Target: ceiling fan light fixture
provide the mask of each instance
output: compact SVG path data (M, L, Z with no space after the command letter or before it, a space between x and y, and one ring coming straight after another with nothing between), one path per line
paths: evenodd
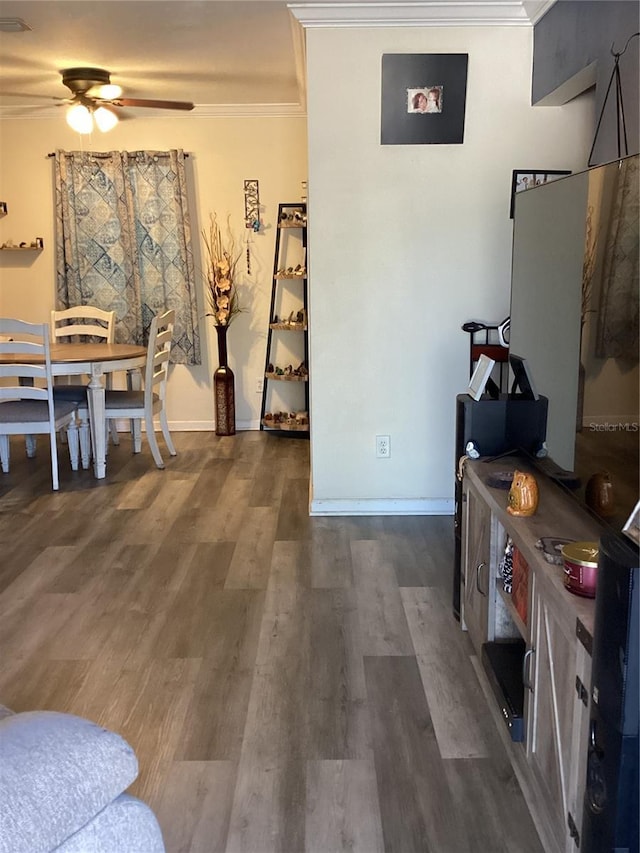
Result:
M94 123L103 131L111 130L118 122L118 115L110 108L115 107L125 107L182 110L188 111L194 109L194 104L190 102L139 98L122 98L122 89L119 85L111 83L110 72L105 69L86 67L77 67L61 70L62 82L71 92L72 96L70 100L71 107L67 114L67 121L71 127L81 133L91 133Z
M119 98L123 92L122 87L116 84L109 83L101 86L96 91L96 96L102 99L109 100Z
M103 106L99 106L93 113L93 117L98 128L101 132L106 132L114 128L118 124L119 120L118 116L111 110Z
M78 103L72 105L67 112L66 116L66 120L69 126L75 131L81 134L88 134L92 132L93 128L93 119L90 110L84 104Z

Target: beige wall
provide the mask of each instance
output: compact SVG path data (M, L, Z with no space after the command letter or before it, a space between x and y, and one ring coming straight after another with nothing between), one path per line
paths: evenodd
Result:
M593 110L590 96L559 107L530 107L532 30L517 27L415 28L307 29L309 140L311 375L313 513L446 512L452 509L454 457L454 401L468 384L468 337L460 328L467 319L502 320L509 312L512 223L508 216L512 169L537 168L581 170L586 164ZM469 53L465 139L462 145L380 146L380 78L382 53ZM375 435L390 434L391 458L375 458Z
M46 248L40 255L0 253L0 314L41 322L47 320L55 298L55 248L53 202L53 161L46 156L55 149L121 150L182 148L189 153L188 170L192 192L192 233L196 263L202 265L200 229L207 224L210 210L224 217L229 212L240 240L245 240L243 180L259 179L264 229L252 242L252 277L243 276L241 298L248 311L236 319L229 333L230 363L236 377L236 416L238 428L258 428L261 398L256 392L257 380L263 375L278 203L300 200L301 182L307 178L306 147L306 118L196 118L172 114L166 118L130 117L110 133L82 139L67 127L62 110L57 118L3 121L0 130L0 199L8 203L9 215L0 220L0 244L9 239L17 243L43 236ZM203 365L198 367L174 366L168 391L168 417L174 429L212 429L214 425L211 375L217 364L215 333L205 314L204 290L199 286Z

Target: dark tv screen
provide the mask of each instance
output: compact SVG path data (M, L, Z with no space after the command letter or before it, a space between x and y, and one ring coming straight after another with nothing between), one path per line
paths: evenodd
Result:
M640 184L639 159L636 155L518 193L515 202L511 302L510 350L525 358L538 393L548 398L547 446L549 456L557 466L576 475L574 494L619 532L638 503L640 462L639 343L639 312L638 247L640 231L638 192ZM593 505L594 485L602 482L603 473L610 479L612 499L601 507Z

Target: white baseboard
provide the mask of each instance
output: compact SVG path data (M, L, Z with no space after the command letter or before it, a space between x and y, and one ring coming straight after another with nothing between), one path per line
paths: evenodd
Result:
M350 500L318 499L310 501L310 516L364 516L397 515L413 516L420 515L454 515L454 499L436 498L434 499L356 499Z

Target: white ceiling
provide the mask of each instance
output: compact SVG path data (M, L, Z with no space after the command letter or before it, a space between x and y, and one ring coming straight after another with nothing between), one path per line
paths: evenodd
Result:
M0 0L0 19L22 18L32 30L15 33L0 32L0 117L50 115L57 99L69 96L59 72L66 67L89 66L109 69L113 82L123 86L124 96L194 101L197 109L192 114L209 115L258 112L293 113L304 111L304 35L300 20L307 26L353 26L364 21L371 26L443 25L447 23L531 25L554 0L438 0L429 2L385 3L355 0L345 3L320 0L289 3L279 0L47 0Z

